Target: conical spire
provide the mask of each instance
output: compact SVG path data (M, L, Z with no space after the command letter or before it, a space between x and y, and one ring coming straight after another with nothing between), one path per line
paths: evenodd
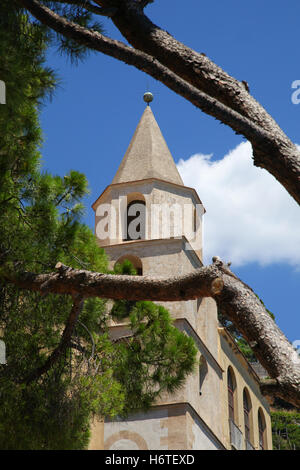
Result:
M178 184L183 186L183 182L180 176L172 156L163 137L159 127L156 121L149 104L145 109L128 148L124 157L112 182L113 184L141 180L151 178L156 178Z

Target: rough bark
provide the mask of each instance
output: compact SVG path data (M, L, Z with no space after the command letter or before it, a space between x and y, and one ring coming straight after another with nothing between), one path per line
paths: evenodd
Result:
M124 36L134 47L130 48L121 42L110 39L94 31L90 31L59 16L36 0L19 0L36 18L59 33L83 44L90 48L111 56L151 75L182 96L208 114L215 117L232 128L236 132L245 136L252 144L255 165L266 169L284 186L293 198L300 204L300 152L265 110L248 92L244 84L230 76L203 54L199 54L173 38L170 34L153 24L145 15L142 6L146 3L129 0L101 0L94 2L105 8L117 8L116 13L112 15L112 20Z
M261 389L262 393L268 397L279 397L299 407L300 401L300 359L293 347L268 313L260 300L255 294L250 287L243 283L230 272L228 268L220 267L224 273L223 278L224 286L220 294L214 297L218 305L220 312L233 322L236 327L250 345L256 357L267 371L271 379L274 379L272 383L272 389L264 383Z
M2 276L6 282L10 282L21 288L37 291L43 295L48 293L65 294L82 297L96 297L116 299L164 301L184 301L201 297L211 297L215 299L221 312L233 323L251 345L258 359L269 373L270 378L274 380L272 387L272 395L280 397L298 407L300 406L300 361L292 346L267 312L261 301L257 297L250 287L237 278L221 260L214 258L213 264L199 269L189 274L170 278L155 278L144 276L120 276L73 269L58 263L56 272L44 274L24 273L15 274L2 272ZM265 386L261 389L266 395L270 395L270 388Z

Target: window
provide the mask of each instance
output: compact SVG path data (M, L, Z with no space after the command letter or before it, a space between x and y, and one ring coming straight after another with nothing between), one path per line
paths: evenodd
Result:
M198 228L199 223L198 218L197 212L196 208L194 208L193 215L193 228L194 234L195 234Z
M251 402L250 397L248 392L245 388L243 394L243 399L244 419L245 434L246 444L251 442Z
M229 419L233 421L234 423L235 413L235 405L234 401L235 397L235 380L233 371L230 366L228 369L227 376L228 399L228 405Z
M129 254L128 255L124 255L119 258L116 262L115 265L118 264L122 264L125 260L129 260L137 272L137 275L143 275L143 268L141 259L139 257Z
M125 241L145 239L146 235L146 208L145 199L143 195L139 193L132 193L127 196L126 218L124 238L122 239Z
M264 415L261 409L259 409L258 414L258 421L259 439L259 446L260 450L262 450L266 449L266 440L265 431L266 427Z
M208 368L206 358L205 360L204 356L201 356L199 363L199 391L200 395L202 394L203 384L208 372Z

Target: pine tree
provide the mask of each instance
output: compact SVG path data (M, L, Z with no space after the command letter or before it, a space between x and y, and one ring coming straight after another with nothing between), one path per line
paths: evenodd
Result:
M175 328L166 310L149 302L133 303L128 310L128 319L132 333L130 337L114 343L108 336L108 321L111 316L106 301L102 299L75 300L69 296L45 295L16 288L2 279L11 271L52 272L58 260L74 268L108 272L106 254L97 245L91 230L80 222L83 210L82 199L89 189L85 176L73 170L62 178L42 171L39 147L43 138L39 123L39 107L55 88L56 78L54 72L45 67L45 55L49 42L54 40L44 27L34 23L13 1L3 0L0 7L0 55L3 59L0 70L0 79L5 82L7 91L7 104L0 107L0 334L6 345L7 364L0 365L0 449L80 449L88 446L91 417L95 414L101 417L124 415L135 409L146 409L163 390L171 391L182 384L187 374L191 372L195 363L196 349L191 340ZM71 320L74 305L78 307L79 318ZM134 269L126 264L118 270ZM66 325L70 327L70 335L65 335ZM116 314L119 307L115 304L112 314ZM84 51L74 50L76 57Z

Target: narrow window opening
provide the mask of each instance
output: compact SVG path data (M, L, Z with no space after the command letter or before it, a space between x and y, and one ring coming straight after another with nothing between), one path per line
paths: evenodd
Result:
M138 240L145 239L146 231L146 208L145 201L141 200L137 200L135 199L128 203L127 208L126 217L127 221L126 226L126 236L124 241Z
M265 421L261 408L258 412L258 420L259 438L259 446L260 450L264 450L266 448L265 429L266 428Z

